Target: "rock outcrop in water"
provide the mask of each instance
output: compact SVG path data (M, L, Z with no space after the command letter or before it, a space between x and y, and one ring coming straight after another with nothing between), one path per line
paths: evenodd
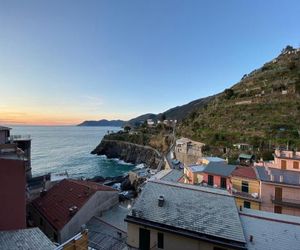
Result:
M151 168L158 168L164 162L162 155L158 151L153 148L146 146L136 144L123 141L103 139L99 145L90 153L100 155L105 155L109 158L118 158L126 162L136 164L145 164Z

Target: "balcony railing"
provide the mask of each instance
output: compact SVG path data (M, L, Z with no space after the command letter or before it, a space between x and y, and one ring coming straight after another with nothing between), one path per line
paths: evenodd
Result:
M271 198L272 202L277 205L287 206L289 207L300 208L300 199L297 200L297 199L280 198L276 198L276 197L272 195Z
M10 137L10 141L25 140L30 140L31 138L31 136L29 135L11 135Z

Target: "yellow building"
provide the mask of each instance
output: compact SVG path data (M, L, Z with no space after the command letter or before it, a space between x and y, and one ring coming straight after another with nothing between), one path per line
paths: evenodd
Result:
M261 209L260 188L260 181L258 177L254 168L250 167L238 167L232 173L231 178L232 192L235 197L238 208L242 207L254 209L259 210Z
M146 185L141 195L136 201L132 210L125 220L128 226L127 235L127 244L132 248L144 250L154 249L179 250L183 249L188 250L217 250L246 249L245 238L237 209L235 209L235 204L234 197L225 190L183 184L172 182L156 180L150 180Z

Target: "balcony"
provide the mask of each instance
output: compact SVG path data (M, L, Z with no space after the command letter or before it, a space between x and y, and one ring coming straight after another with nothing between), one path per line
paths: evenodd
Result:
M242 192L235 190L237 189L232 189L232 194L237 198L245 199L248 200L257 202L261 202L261 197L260 199L259 194L255 193L251 194L251 193Z
M29 135L12 135L11 134L10 139L11 142L15 141L30 140L31 140L31 136Z
M276 197L272 195L271 197L272 203L275 203L273 204L284 206L296 208L300 208L300 200L292 199L283 198L279 199L280 198L274 198Z

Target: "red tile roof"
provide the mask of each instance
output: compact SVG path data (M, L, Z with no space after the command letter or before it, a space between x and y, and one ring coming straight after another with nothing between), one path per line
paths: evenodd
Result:
M89 199L91 197L98 191L117 191L109 187L92 182L76 180L65 179L60 182L51 188L44 196L36 198L32 203L32 204L39 212L54 228L58 230L62 229L67 222L73 217L70 216L69 209L74 206L75 206L80 210Z
M242 167L240 166L238 167L233 171L231 175L234 176L238 177L242 177L250 179L258 179L255 171L254 168L250 167Z

